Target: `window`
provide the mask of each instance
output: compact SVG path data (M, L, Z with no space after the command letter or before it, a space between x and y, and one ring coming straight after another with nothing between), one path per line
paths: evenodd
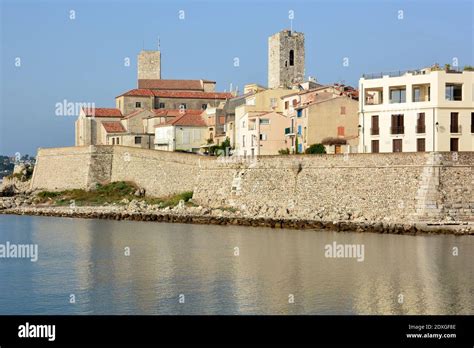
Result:
M377 115L373 115L371 121L371 135L379 135L379 116Z
M471 133L474 133L474 112L471 112Z
M453 101L462 101L462 84L446 84L445 90L445 94L446 100Z
M402 152L402 139L393 139L393 152Z
M341 106L340 109L340 115L345 115L346 113L346 107L345 106Z
M186 107L186 103L181 103L179 107L179 109L186 109L187 105Z
M142 137L135 137L134 142L136 144L141 144L142 142Z
M268 125L270 124L270 120L267 118L264 118L260 119L260 124L264 125Z
M372 149L372 153L379 153L379 140L372 140L371 145Z
M391 134L404 134L404 115L402 114L395 114L397 115L392 115L391 122Z
M137 102L135 103L136 107L137 108L141 108L141 102Z
M159 109L164 109L165 107L165 103L160 102L159 105Z
M263 133L261 133L260 136L260 140L263 141L267 140L267 135Z
M251 135L251 142L250 146L253 147L254 145L254 143L255 135Z
M277 98L270 98L270 107L272 108L276 108L277 106Z
M297 117L302 117L302 109L298 109L297 112Z
M207 104L202 104L201 107L202 110L206 110L207 108Z
M450 141L450 151L455 152L457 152L459 149L459 139L457 138L451 138Z
M117 136L116 140L116 144L119 145L120 144L120 140Z
M183 138L182 143L185 144L190 144L190 132L188 130L184 130L182 134Z
M115 145L115 138L112 138L112 144Z
M298 100L297 99L293 99L292 102L293 107L296 107L298 104Z
M405 103L406 101L406 88L404 87L400 88L394 88L390 89L390 103Z
M255 155L255 151L253 147L251 150L251 157L254 157Z
M423 138L418 138L417 141L417 152L423 152L427 151L425 149L425 139Z
M460 133L460 130L458 122L458 113L456 112L452 112L450 116L450 122L451 120L450 127L450 132L453 133Z
M290 50L289 53L289 64L290 66L294 66L294 50Z
M289 107L289 101L285 101L285 109L286 111Z
M246 120L242 121L242 128L245 128L245 124L246 125L245 121Z
M298 135L302 135L302 126L300 125L298 125L297 129Z
M421 88L419 87L414 87L413 90L413 102L420 102L421 100Z
M246 146L245 141L245 135L243 135L242 138L242 146L245 147Z
M340 136L344 136L345 132L345 130L343 126L339 126L338 128L337 126L337 135Z
M417 122L416 129L416 133L424 133L426 132L425 119L425 113L418 113L417 116Z

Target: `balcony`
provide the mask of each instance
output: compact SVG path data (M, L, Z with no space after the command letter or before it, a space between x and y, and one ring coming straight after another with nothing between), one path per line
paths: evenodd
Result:
M451 124L450 127L450 133L454 133L458 134L462 133L462 129L461 125L455 124Z
M393 135L400 134L404 134L404 126L397 126L395 127L390 127L391 134Z
M379 127L372 127L374 128L370 128L370 134L373 135L379 135Z
M295 132L293 128L292 127L289 127L285 128L285 136L290 136L295 134Z
M416 133L418 134L422 134L426 133L426 126L424 125L417 125L416 128Z

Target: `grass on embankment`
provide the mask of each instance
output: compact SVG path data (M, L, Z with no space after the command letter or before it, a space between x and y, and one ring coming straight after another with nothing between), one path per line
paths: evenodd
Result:
M188 201L192 198L193 192L185 192L178 194L160 198L150 197L138 197L134 194L138 189L137 185L131 182L113 182L109 184L103 185L98 184L96 189L88 191L80 189L67 190L58 192L43 191L38 193L34 203L40 204L45 203L58 206L70 205L72 202L77 206L100 206L106 203L111 204L121 204L124 199L130 201L134 200L143 201L149 204L156 204L165 207L175 207L182 199L185 203L192 204Z

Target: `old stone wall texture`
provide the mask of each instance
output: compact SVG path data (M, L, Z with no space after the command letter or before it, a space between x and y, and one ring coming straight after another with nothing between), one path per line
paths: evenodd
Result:
M76 147L71 147L39 149L31 183L31 189L41 189L53 191L57 191L76 188L80 188L84 189L88 187L90 162L91 160L91 151L93 151L94 146L80 146Z
M133 181L141 187L146 188L146 194L152 196L159 197L181 192L194 190L199 176L200 162L208 162L209 158L192 154L175 153L166 151L151 150L128 147L116 146L114 149L114 155L113 159L111 181Z
M194 191L193 201L203 206L230 208L249 211L258 216L285 217L299 217L307 219L340 220L367 219L373 221L405 221L419 220L428 221L451 220L474 221L474 152L462 152L454 156L450 153L411 153L324 155L266 156L253 159L218 159L189 154L177 153L120 146L91 146L51 149L40 149L31 187L35 189L60 190L74 188L91 188L96 182L131 181L146 189L146 194L158 197L186 191Z
M329 220L349 220L366 218L371 221L384 220L404 221L409 220L437 221L452 215L454 220L474 220L474 200L472 192L474 153L460 153L456 161L452 161L450 153L437 154L442 157L441 164L432 164L430 153L395 153L388 154L311 155L291 156L264 156L253 162L233 163L208 162L201 169L200 180L194 193L194 199L201 205L215 207L219 206L250 210L259 216L288 216ZM430 177L436 177L436 168L441 172L439 185L433 187L441 193L435 202L430 201L429 190L420 192L420 186L426 181L433 182ZM416 208L422 206L430 207L433 203L436 208L436 215L428 214L419 215Z

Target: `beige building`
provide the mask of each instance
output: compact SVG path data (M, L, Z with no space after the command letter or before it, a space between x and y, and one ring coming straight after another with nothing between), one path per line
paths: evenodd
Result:
M285 135L288 139L288 149L293 153L303 153L310 145L324 143L327 153L357 152L358 136L358 92L349 86L334 84L336 85L321 86L308 90L293 93L283 97L284 109L284 115L288 117L289 123L285 131Z
M456 71L441 69L437 65L424 69L393 74L385 73L365 76L358 81L361 94L359 105L359 122L361 130L360 152L377 152L474 151L474 71Z
M274 89L261 89L257 92L250 91L245 98L245 103L239 106L235 110L235 153L241 156L255 154L264 154L256 146L249 145L249 132L255 129L249 129L251 121L256 115L272 112L277 113L279 116L272 115L277 121L276 126L265 130L271 132L267 136L277 145L276 138L273 133L279 129L280 121L286 118L282 115L284 108L284 101L280 98L295 91L284 88L278 88ZM284 143L278 142L280 148L275 150L272 154L278 154L278 150L287 147L282 145L284 145L285 139L284 135L280 137ZM265 150L265 154L270 154L269 151ZM284 134L284 126L281 134ZM272 152L274 147L270 147ZM251 135L255 135L253 131Z
M287 147L286 140L283 135L284 131L288 124L288 118L284 116L281 112L269 111L271 112L248 112L239 120L242 124L239 133L239 146L236 154L244 157L248 156L273 155L278 155L278 151Z
M95 145L94 144L104 145L106 137L105 134L105 130L101 124L104 122L120 122L123 117L123 115L119 109L109 108L81 108L78 118L75 123L75 146Z
M189 111L164 124L157 125L155 128L155 149L166 151L175 151L198 152L200 151L201 147L206 141L207 127L206 123L202 117L200 112L189 112Z

